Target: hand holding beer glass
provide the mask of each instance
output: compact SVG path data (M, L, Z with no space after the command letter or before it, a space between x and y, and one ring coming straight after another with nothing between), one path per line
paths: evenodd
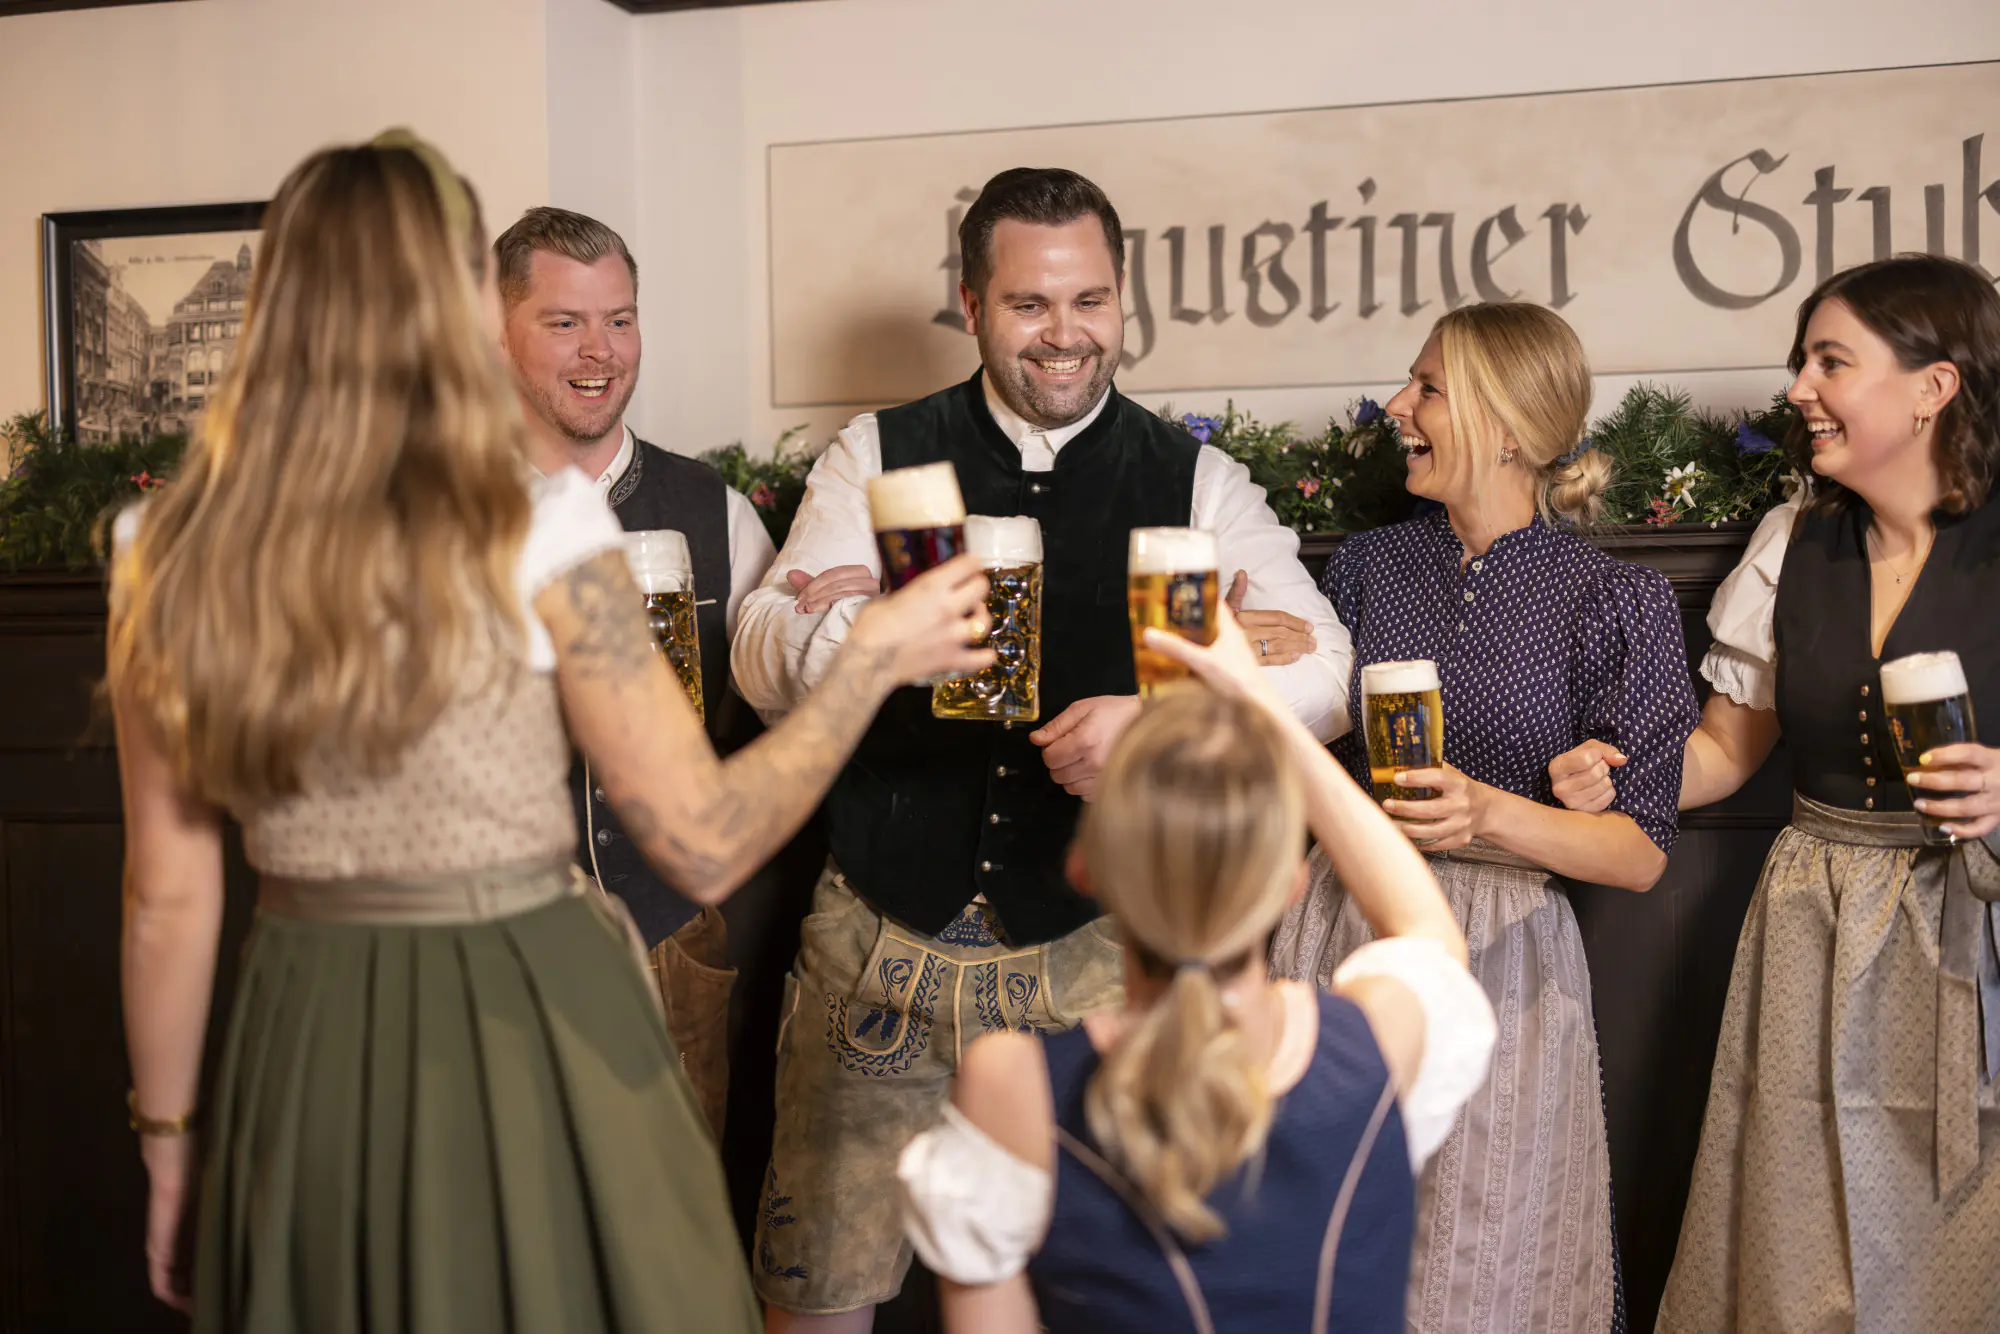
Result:
M954 466L948 461L886 471L868 480L871 518L883 564L885 590L893 594L919 576L966 552L965 509ZM988 616L979 613L967 619L966 638L969 645L977 645L987 628ZM953 678L948 674L925 683L935 685Z
M1443 717L1440 680L1436 664L1428 659L1367 664L1360 670L1364 731L1374 795L1378 801L1428 801L1440 794L1429 787L1402 787L1394 781L1398 773L1442 767L1443 761Z
M990 581L986 605L992 624L983 643L995 651L995 663L980 671L936 684L933 695L933 716L945 719L980 721L1029 722L1039 720L1039 673L1041 656L1042 544L1039 523L1030 516L997 517L972 514L964 520L964 540L967 550L982 561Z
M1133 528L1128 545L1128 605L1137 682L1141 696L1150 696L1163 687L1185 680L1190 672L1184 664L1147 646L1144 637L1146 629L1159 629L1205 647L1216 642L1220 597L1216 540L1212 532L1193 528Z
M1910 655L1881 665L1881 694L1897 758L1914 795L1931 802L1963 800L1974 792L1934 790L1928 785L1937 780L1937 770L1944 767L1932 753L1946 747L1977 745L1976 728L1968 686L1961 662L1955 653L1947 651ZM1949 816L1927 811L1921 812L1924 843L1948 847L1958 841L1958 835L1944 828ZM1977 770L1977 782L1983 785L1987 776Z
M643 595L648 624L657 648L665 655L699 717L705 718L695 594L690 553L684 535L671 529L628 532L624 538L628 566Z

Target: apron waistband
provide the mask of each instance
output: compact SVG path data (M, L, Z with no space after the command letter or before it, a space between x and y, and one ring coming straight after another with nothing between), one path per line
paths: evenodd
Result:
M470 925L519 915L585 892L585 876L566 855L560 859L461 873L406 877L364 877L316 880L267 875L260 878L259 910L270 915L321 923L390 926Z

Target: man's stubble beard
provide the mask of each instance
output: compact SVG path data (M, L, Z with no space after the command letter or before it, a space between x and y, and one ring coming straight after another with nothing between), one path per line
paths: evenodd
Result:
M1043 430L1055 430L1072 424L1088 413L1104 395L1115 376L1122 349L1102 348L1097 354L1096 371L1073 403L1060 401L1045 393L1034 381L1020 356L992 346L986 334L982 332L977 336L983 363L1003 403L1024 420Z
M604 400L607 419L595 429L566 413L569 406L562 399L560 389L552 391L539 382L530 383L516 376L516 385L530 401L535 416L552 427L567 440L577 444L594 443L619 425L636 389L636 383L627 375L621 374L617 381L621 388L615 397Z

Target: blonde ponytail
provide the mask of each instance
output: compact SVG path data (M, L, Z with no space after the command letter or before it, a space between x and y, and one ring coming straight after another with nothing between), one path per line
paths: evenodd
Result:
M1222 1222L1204 1202L1211 1189L1260 1151L1271 1122L1272 1102L1261 1061L1224 1006L1220 982L1256 962L1291 896L1303 845L1304 796L1277 726L1259 707L1189 687L1152 704L1119 742L1078 834L1093 886L1116 917L1143 972L1170 980L1165 995L1130 1024L1091 1080L1085 1103L1089 1126L1100 1147L1183 1240L1200 1243L1222 1234Z

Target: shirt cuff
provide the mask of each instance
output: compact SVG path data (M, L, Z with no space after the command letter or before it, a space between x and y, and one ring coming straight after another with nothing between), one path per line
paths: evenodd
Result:
M1412 1172L1417 1172L1447 1138L1463 1105L1485 1084L1498 1030L1492 1006L1479 982L1436 941L1410 937L1393 937L1367 943L1347 958L1333 976L1334 987L1362 977L1386 977L1407 987L1416 996L1424 1017L1424 1049L1418 1072L1400 1095Z
M1014 1156L966 1118L954 1105L945 1104L943 1122L915 1138L900 1155L897 1171L905 1229L916 1252L933 1272L960 1285L977 1286L1001 1282L1020 1273L1048 1230L1053 1208L1053 1174Z

